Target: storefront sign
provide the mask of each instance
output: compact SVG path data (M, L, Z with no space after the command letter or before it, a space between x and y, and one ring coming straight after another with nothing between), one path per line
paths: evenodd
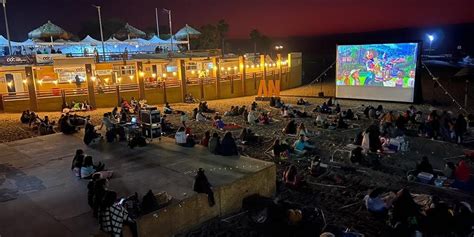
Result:
M37 54L36 57L36 63L39 64L47 64L54 63L52 62L56 59L63 58L67 58L64 55L60 54Z
M77 73L81 72L85 72L85 67L65 67L63 68L54 68L54 72L60 74L58 73L63 73L67 72L72 73L76 72Z
M110 76L112 73L113 72L112 69L107 69L103 70L95 70L95 74L99 76Z
M27 56L17 55L19 56L6 56L1 58L1 61L2 65L18 65L33 64L33 60L31 57Z

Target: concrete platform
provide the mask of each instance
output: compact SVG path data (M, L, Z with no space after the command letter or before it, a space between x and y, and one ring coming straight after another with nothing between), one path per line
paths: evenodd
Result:
M124 143L105 143L92 147L85 146L82 141L82 137L59 134L33 138L0 145L0 237L19 236L49 236L89 236L98 232L98 226L87 203L87 181L76 178L70 169L73 156L76 149L81 148L97 162L101 161L106 164L106 169L115 171L110 183L110 189L118 192L119 196L126 196L138 192L141 197L151 188L155 193L166 191L179 201L199 196L192 191L193 176L198 168L204 168L211 184L216 187L229 185L248 176L270 168L274 176L274 164L246 157L223 157L210 154L205 147L185 148L175 145L172 139L155 140L146 147L131 149ZM269 184L261 181L254 189L268 186L268 192L274 191L274 177ZM221 204L217 214L231 210ZM219 202L225 203L224 194L218 193ZM242 195L230 192L228 187L226 196ZM238 190L248 193L251 188L247 187L246 190ZM196 221L201 222L206 218L203 217ZM144 234L145 227L139 227ZM149 236L154 233L148 231Z

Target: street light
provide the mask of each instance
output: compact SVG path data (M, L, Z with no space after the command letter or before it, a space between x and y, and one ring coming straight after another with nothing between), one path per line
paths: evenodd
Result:
M171 49L170 49L172 53L173 49L173 36L172 31L173 33L172 28L172 19L171 14L172 14L171 10L165 9L163 10L168 13L169 22L170 34L171 38L170 41Z
M105 62L105 51L104 40L103 31L101 15L101 6L91 5L96 8L98 12L99 24L100 28L101 40L102 45L103 59Z
M12 55L12 50L10 36L8 22L6 7L6 0L0 0L1 4L2 2L4 13L5 23L5 27L7 35L8 41L9 51L9 55Z
M283 46L281 45L277 45L276 47L275 45L275 50L278 50L276 51L283 49Z
M429 40L430 44L429 45L429 54L431 54L432 48L432 43L434 39L434 35L432 34L428 34L427 36Z

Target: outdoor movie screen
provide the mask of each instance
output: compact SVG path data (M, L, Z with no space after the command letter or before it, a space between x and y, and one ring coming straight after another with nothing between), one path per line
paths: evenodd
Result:
M344 45L337 45L337 51L336 74L336 97L341 98L360 99L405 102L413 102L414 98L415 78L416 70L419 54L418 47L419 43L389 43L385 44Z

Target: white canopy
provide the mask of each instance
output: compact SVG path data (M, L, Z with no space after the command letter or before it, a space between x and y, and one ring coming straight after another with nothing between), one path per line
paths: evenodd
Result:
M97 45L101 44L101 42L92 38L90 35L87 35L84 39L80 41L81 44L92 45Z

